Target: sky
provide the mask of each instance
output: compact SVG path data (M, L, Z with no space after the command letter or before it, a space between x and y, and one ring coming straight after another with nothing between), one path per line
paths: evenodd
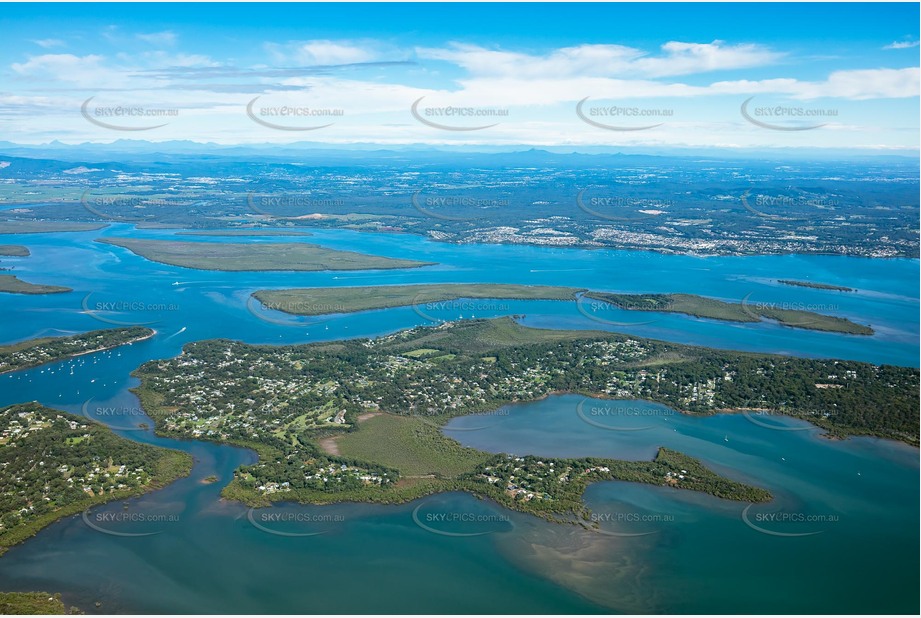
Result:
M826 4L567 4L4 4L0 18L0 140L24 144L106 142L122 139L161 141L178 139L229 144L320 142L331 144L517 145L579 147L828 148L911 155L919 148L919 4Z

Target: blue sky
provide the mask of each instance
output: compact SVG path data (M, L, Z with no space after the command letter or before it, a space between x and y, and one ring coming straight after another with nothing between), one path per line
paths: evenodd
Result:
M919 8L917 4L362 4L318 5L274 4L99 4L6 4L0 27L0 113L4 140L22 143L190 139L203 142L242 143L310 141L331 143L551 145L558 146L677 146L738 148L815 147L901 152L919 148Z

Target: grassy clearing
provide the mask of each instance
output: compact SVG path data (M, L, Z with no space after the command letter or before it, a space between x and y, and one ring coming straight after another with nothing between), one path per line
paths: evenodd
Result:
M71 288L59 286L33 284L19 279L13 275L0 275L0 292L36 295L72 292Z
M103 238L96 241L123 247L151 261L189 268L222 271L269 271L273 270L302 271L389 269L411 268L425 266L432 263L411 260L397 259L325 248L317 245L296 242L284 243L239 243L191 242L118 238Z
M27 247L19 245L0 245L0 256L17 257L26 257L30 255L30 251Z
M98 230L108 226L107 224L99 223L85 223L65 221L40 221L15 220L11 221L0 221L0 234L19 234L40 233L63 232L77 232Z
M395 468L406 476L416 476L435 475L441 477L453 478L472 469L486 461L491 455L474 449L464 447L455 441L443 435L436 424L426 418L381 414L361 423L358 431L343 435L336 440L340 453L344 456L371 461Z
M691 294L617 294L594 292L587 292L584 297L604 302L616 308L628 310L680 313L703 318L737 322L760 322L764 318L774 320L785 326L812 330L850 334L871 335L875 332L870 327L852 322L847 319L784 306L790 303L758 302L749 300L733 303Z
M318 315L328 313L344 313L415 305L424 310L437 310L437 304L462 299L547 300L573 300L580 289L554 286L535 286L511 284L424 284L360 287L308 288L258 291L253 295L266 307L298 315Z

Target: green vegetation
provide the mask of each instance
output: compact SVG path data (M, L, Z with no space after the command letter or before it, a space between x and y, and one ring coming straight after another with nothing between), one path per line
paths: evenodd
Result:
M68 612L59 594L52 595L44 592L0 592L0 615L51 615L76 614L83 613L73 607Z
M582 291L576 288L506 284L423 284L359 287L310 288L277 290L261 290L253 294L265 307L297 315L317 315L329 313L343 313L421 304L423 309L438 309L437 304L460 299L556 300L574 300L576 293Z
M65 221L40 221L18 220L9 220L7 221L0 221L0 234L18 234L41 233L64 232L78 232L98 230L108 226L107 224L99 223L88 223Z
M336 439L336 444L342 455L356 459L374 461L398 470L403 476L425 476L430 475L441 478L449 478L458 476L485 462L489 454L462 446L442 433L438 424L421 417L381 414L360 423L359 430L343 435Z
M101 238L96 241L123 247L149 260L182 267L208 270L231 271L257 271L280 270L305 271L387 269L411 268L432 265L427 262L381 257L346 251L341 251L305 243L257 243L189 242L119 238Z
M0 345L0 374L33 367L61 360L75 356L108 349L136 342L153 336L156 332L146 327L127 327L125 328L103 329L66 337L32 339L14 344Z
M811 288L824 290L839 291L843 291L847 292L856 291L856 289L844 286L833 285L813 282L792 280L781 279L777 282L785 285Z
M443 435L438 428L452 416L494 410L510 402L531 401L562 391L603 397L652 400L695 415L746 409L767 410L809 420L836 436L867 434L918 443L919 370L847 361L808 359L707 349L597 331L562 331L525 328L508 318L451 323L429 328L416 328L371 340L354 340L278 347L217 340L187 344L179 358L145 363L134 374L142 379L137 392L161 435L232 443L257 450L259 463L239 469L223 496L256 505L282 499L319 503L346 501L400 502L439 491L461 490L492 498L508 506L548 517L583 512L580 495L588 482L609 479L643 482L707 492L726 499L756 501L769 499L767 492L720 477L685 455L662 449L653 462L627 462L604 459L531 459L489 454L466 448Z
M0 245L0 256L21 257L26 257L30 255L30 251L27 247L19 245Z
M0 292L24 294L42 294L65 293L73 291L67 287L46 285L34 284L18 279L18 277L11 275L4 275L0 274Z
M765 502L773 498L768 491L729 480L707 469L700 461L678 452L660 447L654 460L650 462L623 461L603 458L564 459L527 456L497 455L463 478L477 484L471 491L487 496L508 507L539 515L551 513L558 515L574 514L586 518L588 513L581 499L588 483L606 480L617 480L670 486L676 488L700 491L726 499L753 502Z
M78 513L94 505L151 491L190 473L192 461L188 454L134 442L120 437L104 426L90 422L86 418L47 408L33 402L0 409L0 466L3 470L0 480L0 552L34 535L41 529L60 518Z
M790 327L849 334L870 335L874 333L872 328L838 317L830 316L802 309L799 303L756 302L745 299L738 303L730 303L711 298L687 294L619 294L595 292L587 292L584 296L626 310L650 311L680 313L703 318L741 322L757 322L764 318L776 320L781 324Z
M290 229L278 228L250 228L246 229L224 230L206 230L184 231L177 232L176 235L193 236L312 236L313 234L309 232Z

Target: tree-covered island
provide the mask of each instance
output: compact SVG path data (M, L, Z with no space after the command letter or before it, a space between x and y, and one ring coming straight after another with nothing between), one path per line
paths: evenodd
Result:
M161 435L227 442L256 449L261 460L239 470L223 495L257 506L278 500L326 503L345 501L401 502L441 490L465 490L511 507L551 518L584 514L580 495L586 484L598 480L619 479L698 490L732 500L763 501L771 498L767 491L722 478L688 456L661 448L654 461L632 462L598 458L564 459L494 455L464 447L442 434L439 427L453 416L493 410L508 403L534 400L559 392L660 402L692 415L734 410L765 410L806 419L836 436L867 434L918 444L918 370L848 361L820 360L707 349L606 332L543 330L523 327L508 317L415 328L381 338L274 347L218 339L188 344L177 358L147 362L134 373L143 381L137 392Z

